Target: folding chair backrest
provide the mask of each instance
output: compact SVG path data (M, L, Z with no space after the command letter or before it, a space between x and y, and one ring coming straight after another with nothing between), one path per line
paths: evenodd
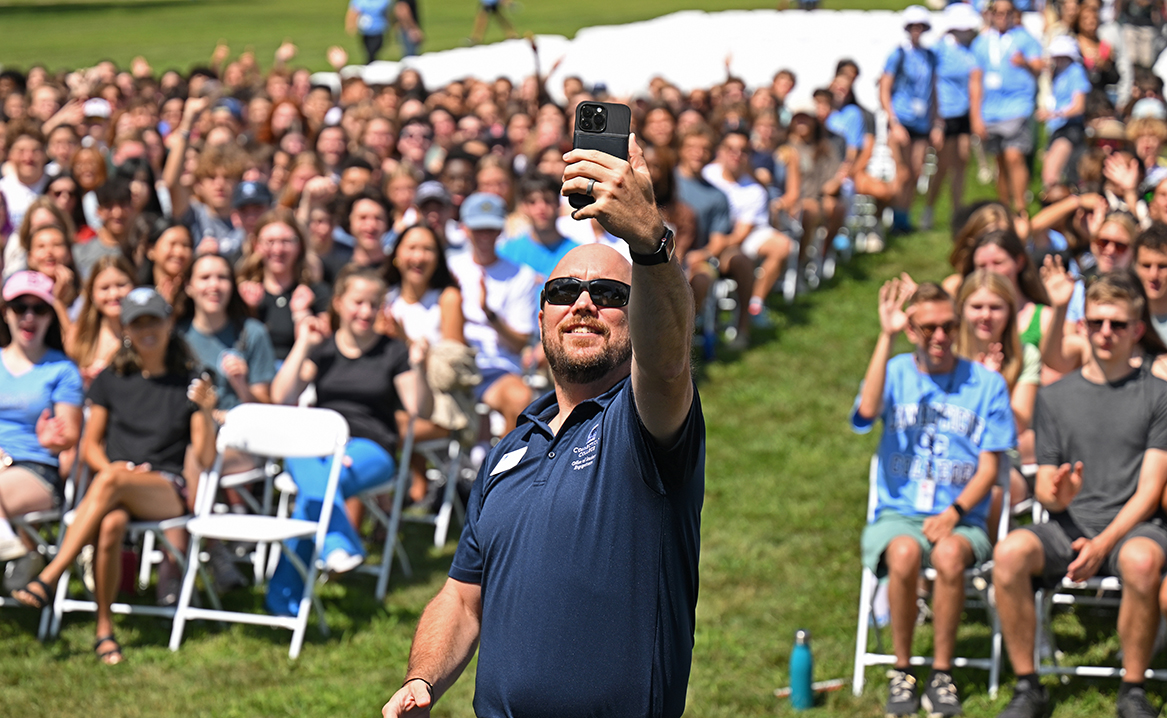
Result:
M338 413L329 409L247 403L240 405L229 411L217 439L218 454L212 480L206 488L200 487L197 513L205 513L213 499L221 471L223 453L227 448L266 457L303 458L332 456L329 479L322 503L315 540L317 550L321 551L330 520L346 446L350 435L347 421Z

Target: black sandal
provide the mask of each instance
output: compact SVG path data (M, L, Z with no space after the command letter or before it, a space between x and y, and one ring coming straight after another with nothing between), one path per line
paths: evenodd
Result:
M107 665L116 665L124 660L124 656L120 645L112 633L97 639L94 645L94 650L99 660ZM102 652L97 651L106 642L113 643L114 647L110 650ZM108 658L115 655L119 659L111 662Z
M40 610L45 608L50 602L52 593L50 587L38 577L32 579L22 588L17 591L29 596L29 600L24 599L17 595L13 592L12 597L24 606ZM29 588L35 584L40 587L44 593L44 597L31 591Z

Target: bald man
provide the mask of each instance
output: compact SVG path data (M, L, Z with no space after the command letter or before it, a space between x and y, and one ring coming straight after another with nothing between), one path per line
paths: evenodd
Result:
M632 265L613 249L591 244L570 251L556 267L543 289L539 316L544 350L553 374L555 390L529 405L513 430L488 454L471 492L465 527L446 584L425 610L416 633L403 686L384 707L383 716L422 716L454 682L479 647L474 712L481 716L681 716L691 663L697 593L700 519L704 485L704 422L689 364L694 309L685 273L672 256L672 236L654 206L649 172L633 139L628 162L595 151L572 150L566 157L563 192L591 195L596 201L573 215L581 221L595 217L607 231L629 243Z

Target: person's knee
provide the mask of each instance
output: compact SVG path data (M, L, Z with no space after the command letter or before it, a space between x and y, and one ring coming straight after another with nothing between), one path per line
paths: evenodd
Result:
M1164 562L1164 551L1152 540L1136 538L1125 543L1118 553L1118 569L1126 591L1145 595L1156 593L1161 583L1161 573Z
M910 536L899 536L891 541L884 553L884 560L891 575L898 577L903 577L917 574L920 569L922 557L922 550L918 542Z
M949 536L936 544L933 548L930 555L930 561L940 577L950 579L961 577L971 558L971 552L965 539L955 536Z
M122 510L116 510L107 514L102 519L99 532L99 545L105 547L120 546L129 522L129 514Z
M1014 531L995 546L994 553L993 582L1001 584L1012 584L1020 580L1028 580L1032 574L1032 567L1036 560L1040 559L1041 544L1031 532L1023 531Z

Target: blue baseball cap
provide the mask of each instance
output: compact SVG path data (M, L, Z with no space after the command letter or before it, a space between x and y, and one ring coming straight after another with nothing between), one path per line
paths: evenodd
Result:
M507 211L504 200L500 197L490 193L478 192L471 195L465 199L461 207L461 221L469 230L487 229L502 230L505 225Z

